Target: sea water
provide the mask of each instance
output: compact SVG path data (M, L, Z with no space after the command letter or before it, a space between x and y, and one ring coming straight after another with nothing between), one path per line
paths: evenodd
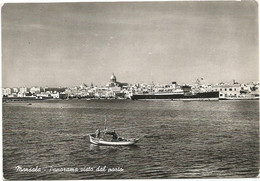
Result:
M259 172L259 101L147 101L113 100L46 100L42 101L31 101L32 105L28 105L28 102L15 102L3 103L3 163L4 179L56 179L134 179L141 178L145 179L160 178L233 178L256 177ZM128 138L141 138L136 146L117 147L109 146L98 146L90 143L88 135L98 129L103 129L106 116L108 128L117 131L119 135Z

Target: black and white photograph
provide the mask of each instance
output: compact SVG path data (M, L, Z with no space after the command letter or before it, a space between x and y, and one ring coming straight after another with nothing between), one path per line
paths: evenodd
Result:
M259 178L259 67L258 2L250 0L244 1L165 1L77 2L9 2L2 4L1 12L2 120L2 179L13 180L68 180L157 179L218 179Z

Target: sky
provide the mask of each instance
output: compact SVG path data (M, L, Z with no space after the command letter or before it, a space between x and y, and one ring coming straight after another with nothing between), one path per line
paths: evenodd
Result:
M105 85L109 80L113 72L116 76L118 81L130 83L169 83L173 82L193 84L198 77L203 77L204 81L210 83L229 82L234 79L242 83L258 81L258 26L257 3L253 1L246 1L242 2L155 2L79 3L43 3L5 4L2 8L2 87L40 86L59 87L77 86L85 82L88 86L92 81L96 85Z

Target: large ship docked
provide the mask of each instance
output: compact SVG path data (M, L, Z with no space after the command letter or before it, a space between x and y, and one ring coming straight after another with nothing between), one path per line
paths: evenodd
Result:
M145 100L152 99L169 100L219 100L219 92L215 91L211 92L205 92L192 94L176 93L166 93L142 94L133 94L131 97L132 100L138 100L142 99Z
M147 91L134 91L131 96L132 101L133 100L158 100L156 99L163 100L219 100L219 91L203 91L199 89L199 85L196 89L191 90L191 86L186 85L182 86L177 85L174 81L171 86L161 88L152 87Z

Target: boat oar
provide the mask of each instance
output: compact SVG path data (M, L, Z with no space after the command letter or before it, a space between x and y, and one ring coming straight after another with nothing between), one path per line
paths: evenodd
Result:
M136 139L138 140L146 136L144 135L143 135L138 138Z

